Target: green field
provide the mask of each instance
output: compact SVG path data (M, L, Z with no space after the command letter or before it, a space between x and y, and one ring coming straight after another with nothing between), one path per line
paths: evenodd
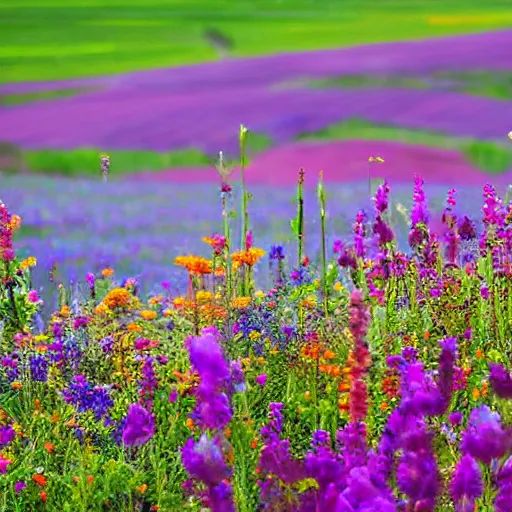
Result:
M99 75L215 60L219 58L218 50L205 36L205 31L214 29L231 41L228 53L234 56L258 55L287 51L309 50L347 46L365 43L412 39L473 32L512 27L512 12L509 0L471 1L449 0L255 0L50 0L0 0L0 82L59 79Z

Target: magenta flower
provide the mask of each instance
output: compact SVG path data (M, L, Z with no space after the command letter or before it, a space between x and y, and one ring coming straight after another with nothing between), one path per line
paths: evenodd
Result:
M266 385L267 379L267 375L265 374L261 374L257 376L255 380L257 384L263 387Z
M5 474L7 472L7 468L13 461L9 459L6 459L2 456L0 456L0 472L1 474Z
M40 299L40 298L37 291L35 290L31 290L28 294L28 296L27 297L29 302L33 303L37 303Z
M149 339L143 338L139 338L135 340L135 344L134 345L136 350L143 350L148 348L151 342Z
M476 499L480 497L483 493L484 488L482 478L481 470L474 458L467 454L459 460L451 482L450 489L451 494L454 504L461 507L461 510L473 510Z

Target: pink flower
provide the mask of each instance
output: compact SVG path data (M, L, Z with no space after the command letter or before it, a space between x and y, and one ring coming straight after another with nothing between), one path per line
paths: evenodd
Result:
M35 290L31 290L28 294L28 298L29 302L33 303L37 303L40 299L37 291Z
M0 456L0 472L1 474L5 474L7 472L7 468L13 461L9 459L4 459L4 458Z
M142 350L146 349L150 346L151 342L149 339L143 338L138 338L135 342L135 349L138 350Z

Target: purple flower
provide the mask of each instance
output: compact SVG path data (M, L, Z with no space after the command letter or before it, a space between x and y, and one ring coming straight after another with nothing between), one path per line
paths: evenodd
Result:
M454 472L450 487L450 492L453 500L456 505L467 504L468 508L463 510L474 510L475 499L479 498L483 493L484 488L483 484L481 471L475 459L467 454L460 459Z
M458 426L462 423L463 417L462 413L460 412L452 412L448 417L449 422L450 422L453 427Z
M49 364L46 358L42 354L38 354L30 357L30 361L31 377L33 381L42 382L46 382L48 378L48 370Z
M170 394L168 399L170 403L175 403L177 401L178 397L178 392L175 390L173 390Z
M512 457L509 457L498 473L497 477L498 491L494 504L496 512L510 512L512 509Z
M272 260L283 260L285 256L283 247L279 245L272 245L270 249L269 255L269 259Z
M266 385L267 379L267 375L265 374L261 374L257 376L255 380L257 384L263 387Z
M202 481L208 486L215 486L231 476L230 470L225 462L220 439L216 437L210 438L204 433L197 442L193 439L188 439L182 450L182 459L183 465L191 477Z
M493 412L487 405L482 405L471 412L468 426L463 435L462 442L462 451L469 454L478 460L486 464L490 464L493 459L498 459L504 456L510 448L511 443L510 434L502 428L499 413Z
M95 275L92 273L87 273L86 277L85 279L91 290L94 289L95 285Z
M500 398L508 399L512 398L512 378L509 372L507 372L503 366L499 364L489 363L490 375L489 379L493 390Z
M0 427L0 446L4 447L11 443L14 439L16 437L16 433L14 429L9 425L7 426Z
M133 446L142 445L149 441L153 436L155 432L155 427L154 416L139 404L135 403L135 404L130 405L126 419L126 422L122 436L123 443L127 446Z
M18 481L14 486L14 489L16 493L17 494L21 493L26 486L27 486L26 482L22 481Z

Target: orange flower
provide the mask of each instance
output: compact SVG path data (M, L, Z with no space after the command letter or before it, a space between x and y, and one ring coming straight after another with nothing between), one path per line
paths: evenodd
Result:
M94 481L94 476L90 475L88 476L87 477L87 483L91 486Z
M16 390L20 390L23 387L21 382L12 382L11 384L11 388Z
M159 506L157 505L153 505L151 508L151 512L157 512L159 510Z
M382 411L386 411L388 407L388 403L386 402L382 402L380 405L381 412Z
M483 382L482 385L482 390L481 392L483 397L487 397L488 395L488 382Z
M327 360L335 359L336 355L333 351L329 350L326 350L323 355L323 358Z
M45 476L40 474L36 474L32 478L34 482L43 487L47 484L47 480Z
M74 477L73 475L73 482L76 484L80 483L79 482L79 477L75 475Z
M191 418L188 418L185 423L188 429L189 428L191 431L194 427L194 424Z
M63 305L60 310L59 315L62 317L68 317L70 314L70 310L69 306L65 305Z
M211 261L201 257L192 255L186 256L180 256L176 257L174 261L176 265L186 268L189 273L193 275L212 274L212 263Z
M53 444L49 442L45 442L44 444L44 448L49 454L53 453L54 449L55 448Z
M338 387L338 391L341 392L346 392L350 391L350 385L351 384L341 381Z
M265 254L265 250L258 248L250 248L249 250L240 252L233 253L231 257L234 262L241 264L243 263L249 266L254 266Z
M50 421L52 424L56 424L59 420L60 418L58 414L57 413L53 413L51 417L50 416Z
M476 388L473 388L472 392L473 400L477 400L480 396L481 395L480 391Z
M231 430L228 428L226 428L224 432L225 437L228 438L231 436Z
M133 332L142 332L142 327L141 327L135 323L129 323L127 326L128 331Z
M251 445L251 449L255 449L257 447L258 443L258 438L256 438L252 441Z
M479 359L479 360L483 358L483 351L481 349L477 349L475 354L477 359Z
M424 334L424 338L425 340L429 340L431 336L430 332L428 331L427 330Z
M147 484L143 484L135 488L140 494L144 494L147 490L148 489L148 485Z
M43 502L46 503L47 499L47 493L45 491L41 491L40 493L40 497Z
M143 319L148 320L153 320L157 318L157 312L155 311L149 310L145 310L140 312Z
M106 268L102 270L101 273L103 277L110 277L114 274L114 270L111 268Z
M106 306L110 309L123 308L127 308L134 302L134 298L132 294L125 288L114 288L108 292L102 302Z

